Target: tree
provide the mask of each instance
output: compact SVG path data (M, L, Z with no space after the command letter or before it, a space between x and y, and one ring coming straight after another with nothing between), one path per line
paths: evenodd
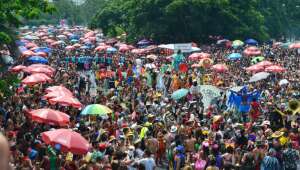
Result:
M102 28L105 33L110 33L117 26L123 28L128 34L130 40L135 40L142 37L147 37L152 38L158 42L173 42L196 41L207 41L209 35L224 35L230 38L240 38L242 39L250 37L261 39L266 39L268 35L264 26L264 18L260 11L256 10L259 3L255 1L225 0L138 0L112 0L106 4L104 8L100 10L94 18L91 27L93 28L98 27Z
M24 20L29 19L35 18L39 17L42 12L51 12L55 9L53 5L49 4L46 0L25 0L27 1L19 0L0 0L0 35L0 45L7 45L8 48L12 56L12 57L17 58L19 55L15 42L17 39L16 32L18 27L22 24Z

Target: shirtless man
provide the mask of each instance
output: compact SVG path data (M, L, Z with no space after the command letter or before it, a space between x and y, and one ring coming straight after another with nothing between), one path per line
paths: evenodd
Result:
M0 135L0 154L1 152L0 157L0 169L3 170L9 170L11 169L9 165L9 147L7 139L1 134Z
M190 158L195 151L195 144L197 140L196 139L193 135L190 135L188 139L185 140L185 146L187 154L187 161L190 161Z

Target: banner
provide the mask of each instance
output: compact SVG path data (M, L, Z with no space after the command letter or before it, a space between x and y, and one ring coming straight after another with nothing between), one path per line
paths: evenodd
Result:
M202 101L204 105L204 109L207 109L209 105L210 105L214 98L219 97L220 97L220 95L221 89L217 88L216 86L208 85L201 85L200 87L200 91L203 97Z

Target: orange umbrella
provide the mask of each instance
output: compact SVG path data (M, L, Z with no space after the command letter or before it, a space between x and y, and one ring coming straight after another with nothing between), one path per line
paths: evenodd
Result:
M78 133L73 131L69 129L58 129L56 130L44 132L41 134L42 138L42 139L45 143L50 145L55 146L55 144L60 144L61 146L61 151L64 152L70 152L74 154L79 154L79 155L87 153L90 147L90 145L87 140Z
M43 123L51 125L62 126L66 126L68 125L70 121L69 118L70 116L62 112L50 109L36 109L38 110L33 110L29 111L29 117L34 121L41 123Z
M42 83L50 82L53 80L45 74L41 73L36 73L34 74L33 74L29 76L28 76L21 81L23 84L32 85Z

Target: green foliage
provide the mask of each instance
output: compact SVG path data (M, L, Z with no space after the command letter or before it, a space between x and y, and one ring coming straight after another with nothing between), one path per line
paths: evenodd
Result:
M103 8L99 10L89 27L93 28L101 28L105 33L116 37L116 27L121 28L128 33L128 39L133 41L143 37L151 38L159 42L207 41L209 35L222 35L231 39L240 39L253 38L261 40L267 40L270 36L275 38L281 34L286 33L289 27L295 28L299 28L300 23L298 18L300 11L295 9L296 0L272 1L274 0L181 0L111 0L105 4ZM282 3L286 3L287 10L292 10L288 13L283 11L282 7L277 5L282 5ZM279 11L280 15L276 15Z
M0 98L2 97L6 97L10 96L14 94L13 87L17 87L15 86L20 83L20 81L17 77L17 75L13 74L8 74L6 75L2 77L1 76L0 85Z

